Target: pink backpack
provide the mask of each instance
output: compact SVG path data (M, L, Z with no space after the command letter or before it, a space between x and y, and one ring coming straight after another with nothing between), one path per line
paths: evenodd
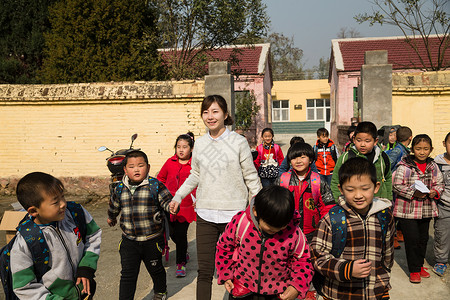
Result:
M320 190L320 183L321 183L319 174L311 171L310 179L311 183L311 190L314 200L317 204L321 195ZM292 169L291 169L287 172L285 172L281 175L280 180L280 186L287 188L289 188L289 185L292 174Z

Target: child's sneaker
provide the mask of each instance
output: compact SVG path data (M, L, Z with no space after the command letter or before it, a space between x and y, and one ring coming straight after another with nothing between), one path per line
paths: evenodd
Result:
M416 273L410 273L410 282L413 283L420 283L421 281L421 276L419 272L414 272Z
M443 276L446 271L447 267L447 265L442 263L437 263L433 266L435 267L432 269L434 273L435 273L440 276Z
M401 230L397 230L397 238L398 242L404 242L404 238L403 234Z
M181 263L183 264L177 264L176 277L185 277L186 275L186 270L185 263Z
M153 299L154 300L164 300L168 299L167 294L167 292L163 293L155 293Z
M420 276L424 278L429 278L430 276L430 275L427 271L426 272L427 268L421 267Z
M394 249L400 249L401 247L401 245L400 245L396 236L394 236L394 244L393 242Z
M307 292L305 300L316 300L317 298L317 294L315 290L313 291L309 291Z

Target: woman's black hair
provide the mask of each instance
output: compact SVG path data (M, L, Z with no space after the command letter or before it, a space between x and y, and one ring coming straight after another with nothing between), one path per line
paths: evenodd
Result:
M315 154L313 149L310 144L304 143L296 143L290 147L287 154L287 158L289 162L293 159L294 159L303 155L305 155L309 157L311 164L315 159Z
M295 208L295 202L292 193L287 189L283 187L275 185L271 185L263 188L255 197L254 201L254 205L257 215L257 220L261 219L269 225L278 228L286 226L291 220L294 214Z
M265 132L270 132L273 138L274 134L274 131L270 128L264 128L262 131L261 136L263 136Z
M345 183L349 181L353 176L357 176L358 179L363 175L368 175L375 186L377 182L376 166L375 168L374 164L367 159L362 157L355 157L349 159L343 164L339 170L338 176L341 187Z
M415 148L414 147L414 146L423 141L424 142L429 143L430 147L432 147L432 141L430 137L426 134L419 134L414 137L411 144L411 149Z
M188 132L185 134L179 135L176 140L176 142L174 148L176 149L178 141L180 140L184 140L187 141L191 149L194 147L194 134L192 132Z
M233 119L231 118L231 114L229 113L227 103L225 99L222 96L218 95L212 95L205 97L203 101L202 100L201 109L200 115L201 117L204 111L209 109L209 108L214 102L218 104L224 114L227 114L227 118L224 121L224 125L232 125L233 123Z

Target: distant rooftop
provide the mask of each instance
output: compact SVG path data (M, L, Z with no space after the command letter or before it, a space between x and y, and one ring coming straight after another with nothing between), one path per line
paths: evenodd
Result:
M363 38L332 39L332 52L336 65L338 71L359 71L364 63L364 54L366 51L379 50L388 50L388 63L392 64L393 70L404 69L423 69L424 67L418 55L406 41L404 36L397 36L395 37ZM416 38L412 40L417 46L419 52L424 60L425 67L430 67L430 63L428 62L425 44L421 38ZM437 62L437 56L440 43L438 36L430 36L428 40L431 46L431 55ZM444 61L449 67L450 63L450 48L445 52Z
M269 55L270 43L265 44L256 44L252 46L242 45L223 47L219 49L207 51L206 55L207 55L212 59L209 61L230 61L232 73L236 73L248 75L257 75L265 73L265 65ZM173 53L171 49L158 49L162 55L163 60L167 61L172 53ZM239 65L232 62L239 61ZM232 51L237 48L240 51Z

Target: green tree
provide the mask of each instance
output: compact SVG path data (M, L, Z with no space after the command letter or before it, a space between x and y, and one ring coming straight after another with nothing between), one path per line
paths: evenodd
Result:
M314 68L315 70L317 80L318 79L328 79L329 73L329 69L330 59L326 57L323 57L319 59L319 65Z
M405 37L405 41L410 45L417 54L421 62L422 68L435 71L449 67L450 61L445 61L445 54L450 45L450 21L449 12L450 0L373 0L374 7L371 14L366 13L356 15L355 18L359 23L368 22L371 26L375 24L388 24L398 27L403 33ZM429 38L431 34L436 34L439 41L438 45L431 45ZM426 55L421 55L419 49L422 43L418 43L416 38L422 41L426 49ZM437 48L437 55L432 55L432 53Z
M280 33L271 33L266 40L271 43L271 57L272 75L274 80L300 80L305 79L305 74L306 70L303 70L303 66L302 62L303 52L301 49L294 46L294 41L293 37L289 38Z
M45 57L41 75L42 81L50 83L67 82L150 80L158 78L160 70L160 63L157 51L157 42L155 22L155 9L147 0L67 0L55 3L50 9L50 19L52 31L45 35Z
M253 91L240 91L235 93L235 105L236 109L235 114L235 119L236 117L235 124L237 129L241 129L244 131L248 130L251 126L254 120L254 118L258 113L260 109L260 105L257 105L256 98Z
M44 46L44 38L43 33L50 29L50 24L48 20L48 6L55 2L55 0L1 0L0 6L0 83L36 83L36 73L42 64L42 50Z
M158 27L161 46L167 49L163 52L168 78L178 79L199 77L205 75L205 65L209 59L207 52L211 50L220 48L226 45L234 45L240 43L251 44L266 35L269 21L266 11L266 7L260 0L152 0L159 11Z

